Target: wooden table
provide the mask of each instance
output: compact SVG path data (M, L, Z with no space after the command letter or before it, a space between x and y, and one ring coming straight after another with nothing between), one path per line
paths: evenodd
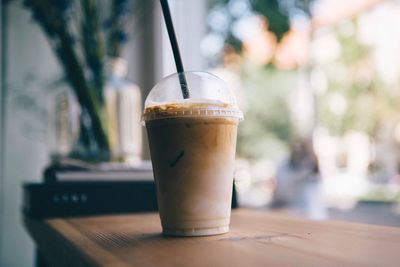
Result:
M395 228L340 222L320 222L300 220L266 212L239 209L233 212L230 234L206 237L180 238L165 237L160 234L161 228L158 214L123 215L66 219L52 219L44 221L25 220L25 224L39 248L51 264L55 266L218 266L333 266L337 267L350 266L400 266L400 228Z

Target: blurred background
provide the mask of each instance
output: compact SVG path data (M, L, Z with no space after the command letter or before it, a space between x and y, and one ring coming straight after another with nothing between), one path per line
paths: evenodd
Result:
M400 26L400 1L391 0L170 0L170 5L186 70L206 70L219 76L234 88L245 117L239 128L235 181L240 206L280 212L311 219L343 220L400 227ZM72 148L75 139L80 139L80 147L89 147L90 155L97 154L101 145L101 133L95 146L81 135L86 123L76 119L76 96L71 89L82 85L77 77L86 78L106 88L106 109L113 111L113 90L107 88L123 88L129 102L117 105L137 119L140 115L140 106L152 86L163 77L176 71L169 42L158 1L82 1L82 7L74 1L62 0L51 10L44 0L3 1L1 8L1 123L0 208L1 266L33 266L33 244L23 228L21 215L22 191L21 184L25 181L41 180L43 169L58 155L80 151ZM131 162L149 158L146 140L138 120L129 129L135 141L120 139L117 146L111 140L112 160L122 157ZM92 50L90 45L103 36L108 37L107 50ZM82 57L87 64L80 77L73 62L73 57ZM110 74L104 85L96 76L102 68ZM80 112L90 114L90 106ZM111 5L114 16L107 15ZM99 56L106 64L99 66ZM68 21L68 29L60 27ZM85 31L97 33L85 36ZM60 29L65 30L64 35L58 33ZM78 20L87 24L74 24Z

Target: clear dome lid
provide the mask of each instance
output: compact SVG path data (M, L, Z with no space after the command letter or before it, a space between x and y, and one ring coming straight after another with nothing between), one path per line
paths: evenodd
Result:
M146 121L162 117L175 116L202 116L206 115L211 116L224 116L235 117L241 120L243 116L237 105L236 98L233 90L228 87L226 83L215 75L205 72L185 72L180 74L176 73L166 77L153 87L146 99L144 114L142 119ZM182 90L182 86L187 88L189 96L185 99ZM186 86L182 80L182 76L186 81Z

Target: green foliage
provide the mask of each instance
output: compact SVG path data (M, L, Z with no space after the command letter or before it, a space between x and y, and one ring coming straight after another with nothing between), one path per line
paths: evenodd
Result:
M282 8L281 8L279 4L280 0L251 0L250 2L254 11L255 11L263 16L267 19L269 26L269 30L275 34L279 41L285 33L289 31L290 26L289 17L289 13Z
M397 117L397 108L399 104L399 98L394 90L392 89L380 79L372 59L372 48L364 45L359 42L355 33L350 35L345 36L336 30L335 34L341 46L341 54L334 64L322 65L316 66L326 73L328 80L328 90L318 98L320 118L320 124L330 130L332 134L341 136L350 131L355 130L364 132L374 137L385 122ZM333 112L330 102L333 94L340 95L346 102L346 109L343 113ZM353 26L357 28L356 22L352 22Z
M99 16L98 6L96 4L95 0L81 0L81 9L83 14L81 24L82 45L84 53L85 61L91 72L93 77L93 86L100 101L104 100L103 92L104 80L104 74L105 46L100 29Z
M111 7L106 16L101 17L102 2L94 0L23 0L24 6L31 11L32 17L41 28L46 36L64 72L65 77L76 97L82 110L80 124L80 139L77 143L91 154L104 154L107 161L110 152L107 128L108 123L104 105L106 51L110 57L121 57L123 44L128 40L127 25L131 16L140 17L147 15L148 8L153 1L129 0L114 0L106 2ZM142 16L137 16L136 12L143 12Z
M238 143L238 155L251 159L267 158L278 159L287 151L287 145L292 138L292 134L290 118L290 113L287 101L287 96L291 89L295 88L296 80L296 73L293 71L279 71L271 67L263 68L246 64L245 66L244 85L246 97L248 104L245 114L245 119L239 128Z
M241 124L239 128L238 143L238 154L242 157L253 159L268 158L278 160L287 152L289 143L293 141L293 132L287 98L291 90L295 88L297 79L296 75L296 71L286 71L276 70L272 63L265 66L256 66L249 63L244 63L243 86L248 105L245 111L245 119ZM290 15L302 13L305 17L310 15L310 4L313 0L288 0L284 1L276 0L244 0L249 6L252 13L260 15L266 19L270 31L276 36L278 41L290 30ZM242 41L235 37L233 30L235 23L246 17L246 14L235 15L230 13L229 5L239 1L233 0L213 0L211 3L211 10L223 10L223 16L228 17L228 25L226 31L222 34L217 29L216 32L225 38L225 42L235 48L239 54L242 50Z
M276 37L279 42L287 31L288 32L290 28L290 16L302 14L303 16L310 17L310 11L311 3L315 0L243 0L242 2L248 3L252 12L260 15L265 18L268 23L269 29ZM230 13L229 5L235 2L240 2L237 0L211 0L209 5L212 10L216 8L223 9L225 14L228 18L228 24L227 30L224 34L225 39L225 43L229 44L236 49L236 51L240 52L242 48L242 42L232 33L233 25L248 14L246 13L239 15Z
M338 40L341 45L341 55L338 61L345 66L350 67L360 61L364 59L370 55L371 49L362 44L357 40L357 36L355 34L349 35L343 35L340 31L336 31L336 35Z
M290 24L289 17L289 11L282 7L279 0L248 0L247 2L250 6L251 12L258 14L264 17L268 22L269 30L274 33L278 40L282 38L285 33L289 31ZM250 14L244 13L239 15L235 14L231 14L230 5L236 0L214 0L210 2L210 7L211 11L218 9L222 9L225 16L227 16L228 24L226 31L222 33L217 30L218 34L223 34L225 41L225 43L231 45L237 52L241 52L242 48L242 41L237 38L233 32L233 28L236 22L237 22L249 15Z

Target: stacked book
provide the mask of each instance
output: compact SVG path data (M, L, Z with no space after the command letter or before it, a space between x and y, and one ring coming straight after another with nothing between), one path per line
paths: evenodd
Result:
M41 219L55 217L64 217L123 213L157 211L157 206L156 193L151 163L146 161L137 166L108 163L94 165L80 162L70 161L66 161L49 167L44 171L44 183L28 183L24 185L24 202L23 210L26 215L34 218Z
M44 179L43 183L27 183L23 186L24 191L23 212L31 218L40 219L59 217L83 216L130 213L141 212L153 212L158 210L157 205L156 191L151 163L150 161L144 161L139 165L133 166L114 163L90 164L78 161L69 160L65 160L50 166L44 171ZM236 191L234 186L233 190L232 203L233 208L237 207Z

